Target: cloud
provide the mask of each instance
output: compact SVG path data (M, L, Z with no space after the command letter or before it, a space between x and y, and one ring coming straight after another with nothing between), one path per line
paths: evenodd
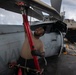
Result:
M66 5L72 6L76 6L76 0L62 0L62 3Z
M76 10L70 9L72 10L68 9L69 10L65 12L65 18L70 19L74 19L76 22L76 13L75 15L76 11ZM66 8L66 10L67 10L67 9Z
M0 18L1 16L0 20L0 24L8 24L13 25L11 24L16 25L22 25L22 16L19 14L11 12L5 10L0 8Z
M72 19L76 20L76 16L75 18L76 14L76 9L75 11L76 7L76 0L62 0L61 10L62 11L60 12L65 11L65 18ZM51 5L50 0L41 0L47 4Z
M0 20L0 24L4 24L5 26L5 24L12 25L22 25L23 24L23 20L22 15L17 13L11 12L8 11L0 8L0 18L1 16ZM37 21L37 19L33 18L31 18L31 21ZM28 17L28 18L30 22L30 17Z
M75 18L76 14L76 9L75 11L76 7L76 0L63 0L62 2L62 6L61 11L65 11L65 18L70 19L74 19L76 22L76 16Z
M23 20L22 22L22 16L19 14L11 12L5 10L0 8L0 18L1 16L0 20L0 24L11 24L18 25L22 25ZM76 0L62 0L61 10L62 11L60 12L65 11L65 18L72 19L76 20ZM51 5L50 0L41 0L44 2L49 5ZM35 20L35 19L34 18L34 20Z

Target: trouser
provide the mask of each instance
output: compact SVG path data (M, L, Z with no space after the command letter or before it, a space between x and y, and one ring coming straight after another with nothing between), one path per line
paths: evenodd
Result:
M24 58L20 57L18 61L18 65L19 64L22 66L29 67L27 68L35 69L34 60L33 59L29 59L25 60ZM36 75L36 73L35 73L30 70L26 71L28 70L25 70L27 75ZM21 68L22 72L22 75L24 75L24 70L25 69Z

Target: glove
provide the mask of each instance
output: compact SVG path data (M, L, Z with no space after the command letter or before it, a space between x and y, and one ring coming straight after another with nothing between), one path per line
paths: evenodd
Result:
M42 55L39 50L32 50L31 53L33 56L38 56L42 57Z
M17 66L17 63L16 62L12 62L8 64L9 66L9 68L14 68L16 64Z

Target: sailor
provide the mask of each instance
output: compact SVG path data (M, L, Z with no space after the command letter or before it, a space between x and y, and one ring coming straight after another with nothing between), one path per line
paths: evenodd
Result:
M35 69L34 60L33 59L33 55L44 57L45 51L44 50L44 46L42 42L39 38L44 35L45 31L43 27L41 27L37 28L34 32L33 34L32 32L32 39L34 44L35 50L31 52L28 39L27 34L26 35L25 40L23 44L20 56L20 58L19 62L21 66L25 66L30 68ZM35 75L33 74L32 73L27 71L27 73L26 71L27 75ZM22 73L24 71L22 68ZM24 75L24 74L23 73L23 75Z

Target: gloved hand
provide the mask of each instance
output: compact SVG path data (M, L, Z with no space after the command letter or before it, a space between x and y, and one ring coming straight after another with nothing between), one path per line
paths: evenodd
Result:
M16 64L17 66L17 62L11 62L7 65L9 65L9 68L14 68L15 66Z
M40 51L38 50L32 50L31 53L33 56L38 56L42 57L42 55Z

